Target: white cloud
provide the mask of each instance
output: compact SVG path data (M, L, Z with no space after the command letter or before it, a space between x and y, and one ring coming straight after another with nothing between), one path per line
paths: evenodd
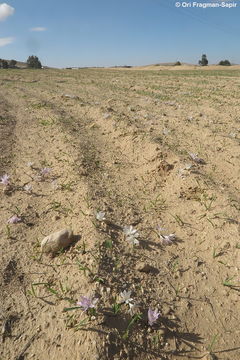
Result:
M14 38L12 37L8 37L6 38L0 38L0 47L2 47L6 45L11 44L14 40Z
M41 32L48 30L44 27L33 27L35 28L31 28L30 31Z
M13 14L15 11L15 9L7 4L6 3L2 3L1 5L0 3L0 21L4 21L8 16L13 15Z

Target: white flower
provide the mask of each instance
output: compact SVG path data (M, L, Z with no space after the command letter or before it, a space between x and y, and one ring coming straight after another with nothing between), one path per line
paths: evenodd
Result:
M10 176L6 174L4 175L0 178L1 182L1 184L6 185L6 186L9 185L10 182L9 181Z
M59 186L57 180L53 180L51 183L52 188L55 190L59 189Z
M101 222L106 220L105 216L105 212L101 211L100 211L96 213L96 219Z
M172 244L175 239L176 241L176 235L174 234L171 234L167 235L160 235L160 239L161 238L163 244L167 245L171 245Z
M185 168L180 168L178 172L180 177L184 178L185 176Z
M32 185L28 184L26 184L23 188L27 193L31 193L32 189Z
M109 113L105 113L103 116L104 119L108 119L111 115Z
M28 167L32 168L34 164L33 162L28 162L27 165Z
M163 134L163 135L167 136L170 132L171 131L166 128L164 128L162 132Z
M184 169L189 170L194 166L191 164L186 164L184 168Z
M135 238L139 236L138 231L137 233L137 229L134 229L132 225L128 226L124 226L123 231L126 236L126 237L130 237L131 236L135 237Z
M122 299L121 303L129 304L133 299L129 296L131 296L131 290L129 291L124 290L124 291L120 293L120 296Z
M181 177L185 177L187 173L185 172L190 170L194 167L193 166L192 164L187 164L182 168L180 168L178 172L179 172L179 176Z
M198 157L198 154L193 153L189 153L189 155L194 162L195 160L195 162L200 164L204 164L206 162L204 160Z
M138 240L133 236L128 236L126 239L130 244L135 245L139 245L139 240Z
M135 315L138 310L139 306L138 304L130 303L128 303L129 307L129 308L128 312L132 315L131 316Z
M128 226L124 226L123 231L126 237L126 239L130 244L135 245L139 245L139 240L138 242L137 237L139 237L139 232L138 234L137 229L134 229L132 225Z

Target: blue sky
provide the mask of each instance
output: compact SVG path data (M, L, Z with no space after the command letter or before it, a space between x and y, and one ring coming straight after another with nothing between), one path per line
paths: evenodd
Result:
M164 62L174 62L178 60L182 62L197 63L203 53L207 54L209 63L216 63L223 59L228 59L234 63L240 63L240 0L236 1L237 6L233 8L193 8L193 1L188 1L192 6L176 8L174 0L71 0L66 1L60 0L6 0L6 4L0 0L0 58L11 59L25 61L29 55L37 55L44 65L59 67L74 66L102 66L125 65L140 65ZM216 0L195 0L199 2L212 3Z

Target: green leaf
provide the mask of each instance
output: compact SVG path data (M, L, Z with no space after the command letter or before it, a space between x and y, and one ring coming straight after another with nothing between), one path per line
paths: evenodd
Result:
M103 244L106 248L111 249L112 249L113 246L112 241L113 240L106 240Z
M73 311L71 310L82 309L78 306L73 307L65 308L64 307L63 312Z

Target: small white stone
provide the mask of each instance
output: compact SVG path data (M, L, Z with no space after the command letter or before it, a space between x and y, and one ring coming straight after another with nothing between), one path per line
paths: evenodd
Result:
M53 233L44 238L41 243L41 251L44 253L55 253L69 246L73 241L73 233L71 229L63 229L63 230Z

